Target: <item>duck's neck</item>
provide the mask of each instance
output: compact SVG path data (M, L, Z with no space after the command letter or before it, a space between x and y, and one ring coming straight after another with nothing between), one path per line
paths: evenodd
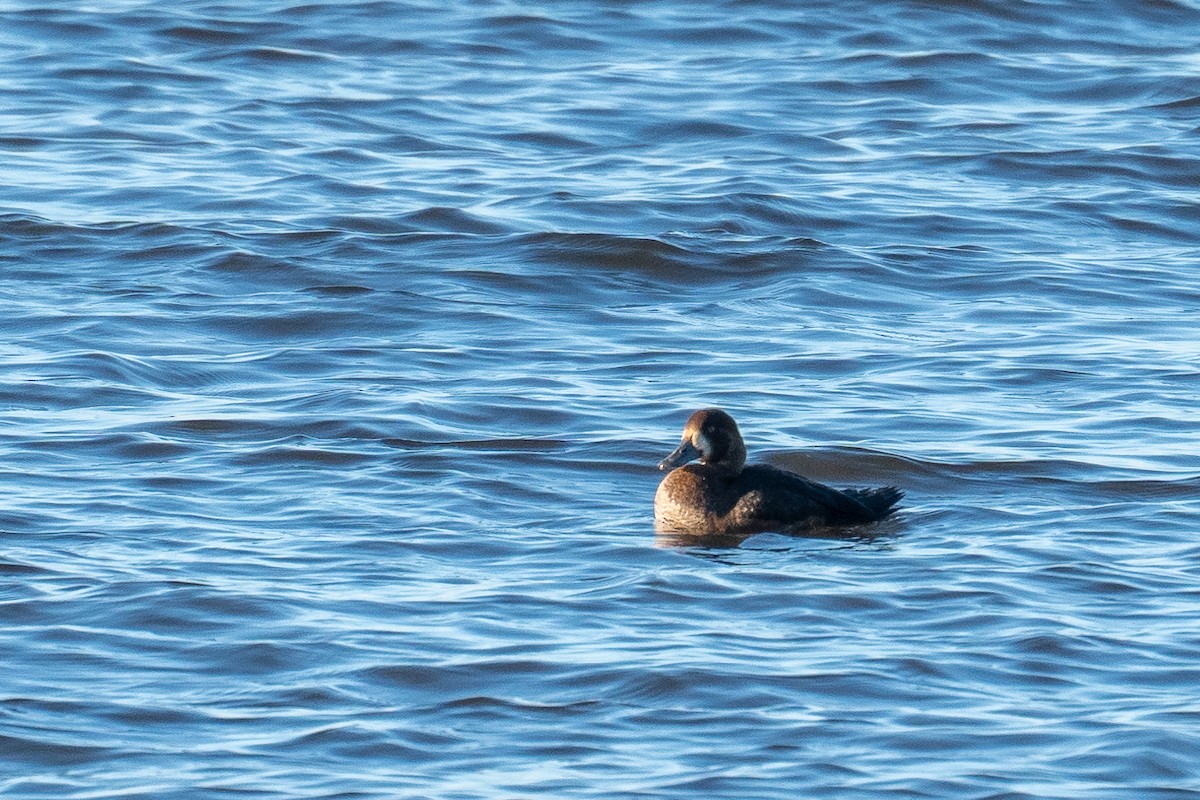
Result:
M728 473L735 478L742 470L746 461L746 450L744 445L740 440L729 443L722 452L714 453L712 458L704 461L708 465Z

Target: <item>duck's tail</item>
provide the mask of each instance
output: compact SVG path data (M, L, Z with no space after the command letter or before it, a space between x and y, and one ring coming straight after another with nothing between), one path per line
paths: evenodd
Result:
M871 521L882 520L888 516L896 510L896 505L904 495L903 491L893 486L878 488L848 490L844 492L857 500L873 512L874 516Z

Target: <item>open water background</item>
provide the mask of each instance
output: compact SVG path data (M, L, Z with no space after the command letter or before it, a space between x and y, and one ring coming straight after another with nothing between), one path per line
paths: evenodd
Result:
M1200 798L1200 279L1200 4L1178 1L713 2L100 2L0 3L0 795L13 798L1068 798ZM843 541L758 536L731 550L656 541L650 524L657 461L674 447L689 411L715 403L738 417L753 454L837 485L900 484L909 494L899 518Z

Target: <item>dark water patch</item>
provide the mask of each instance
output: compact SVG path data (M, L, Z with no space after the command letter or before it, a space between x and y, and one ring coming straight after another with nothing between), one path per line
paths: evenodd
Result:
M113 443L112 452L115 457L140 461L165 461L191 454L195 452L194 448L180 443L142 438L127 437L123 442ZM99 441L97 445L104 446Z
M159 34L192 44L228 46L244 46L276 37L282 36L295 31L294 25L260 21L224 19L205 19L202 24L186 24L170 26L161 30Z
M88 40L102 39L111 30L107 26L92 22L87 19L75 19L75 15L61 9L34 8L34 9L11 10L5 14L19 29L23 28L36 36L50 36L51 40L78 38Z
M1106 216L1106 220L1119 230L1140 234L1152 234L1159 239L1170 239L1193 244L1200 242L1200 231L1196 230L1192 224L1192 220L1188 219L1184 225L1178 226L1166 225L1160 220L1133 219L1126 216Z
M361 165L379 163L380 159L377 155L350 148L333 148L313 151L311 155L313 159L321 162L355 164Z
M371 288L353 285L342 285L338 286L320 286L310 287L304 290L304 291L325 296L348 298L372 292Z
M235 51L209 54L209 59L215 61L234 61L240 63L270 65L290 65L317 64L331 60L333 56L329 54L294 48L262 46L240 48Z
M161 708L138 708L118 707L110 711L106 716L113 721L119 724L140 727L168 725L180 726L195 722L197 715L192 712L179 709Z
M405 222L420 230L435 230L468 234L497 234L505 232L505 227L455 208L428 208L404 216Z
M557 131L535 131L504 135L504 139L511 142L536 146L540 149L584 150L596 147L593 143L569 136Z
M111 758L118 752L109 747L70 744L44 740L35 736L24 737L4 735L0 734L0 760L26 768L31 766L47 768L54 767L77 766Z
M834 471L855 470L840 477L868 478L885 474L912 476L929 476L946 483L961 480L1003 480L1005 476L1027 478L1052 478L1056 480L1081 480L1087 477L1106 474L1107 470L1099 466L1082 463L1062 461L1027 461L952 463L930 461L854 448L824 448L820 450L801 453L773 454L772 460L785 467L816 476L828 476Z
M656 143L664 141L677 141L693 139L712 140L735 139L749 134L752 130L743 126L718 121L701 119L688 119L656 123L641 130L641 138L647 142Z
M235 251L222 254L206 266L211 269L220 272L266 276L275 278L293 271L294 265L285 261L253 253L240 251Z
M306 415L300 418L293 418L286 415L268 412L260 415L244 415L174 418L135 425L138 434L157 436L168 440L203 437L253 443L273 442L294 437L305 437L316 440L357 439L382 442L389 429L390 420L383 424L343 418L323 419L316 415Z
M353 182L317 173L299 173L270 181L267 186L271 191L275 191L288 195L301 195L340 196L346 198L367 198L384 195L388 193L384 187L362 182Z
M1085 149L1054 152L990 153L986 160L987 170L1021 179L1042 181L1050 179L1083 181L1098 169L1103 169L1109 177L1161 183L1166 186L1191 187L1197 185L1198 175L1195 163L1150 153L1126 152L1107 153L1100 156Z
M672 41L703 46L723 45L738 46L757 44L770 44L784 41L785 37L765 25L742 25L713 26L697 25L688 25L673 29L659 30L656 35L664 41Z
M43 574L51 571L35 565L16 562L6 562L0 562L0 573L14 575L20 575L25 574L34 575ZM12 526L0 517L0 528L8 528Z
M413 133L392 134L381 137L378 142L379 151L394 154L417 154L433 152L459 152L462 147L439 142L435 139Z
M502 439L480 440L438 441L417 440L398 438L390 438L383 441L390 446L406 449L437 449L446 448L503 452L532 450L533 451L560 451L567 445L566 441L549 439Z
M542 259L549 262L574 264L584 268L628 271L668 277L676 277L682 280L694 280L705 274L703 258L678 246L654 239L631 238L590 233L544 233L523 237L523 241Z
M360 330L365 318L348 311L342 313L317 310L271 313L270 308L251 315L233 313L221 316L211 316L204 320L206 327L216 335L276 342L313 341L325 341L330 337L341 335L348 336L354 331Z
M164 433L175 431L191 434L218 435L259 438L267 438L281 434L283 427L260 419L234 417L212 417L174 420L169 422L161 422L152 429Z
M41 138L16 136L4 136L0 138L0 147L8 149L19 150L33 150L50 145L50 140Z
M1146 108L1155 110L1184 112L1186 114L1191 114L1194 109L1200 108L1200 95L1151 105Z
M145 360L125 354L102 352L77 351L62 354L52 361L60 378L86 377L91 380L136 384L153 372L153 367Z
M331 236L340 236L342 232L384 236L393 235L399 235L418 232L418 228L397 219L369 217L333 217L328 222L337 233L331 232Z
M327 466L352 465L369 459L356 452L348 452L310 447L291 447L281 446L246 455L241 459L246 466L255 466L268 467L275 465L294 467L301 466Z
M112 99L144 99L155 96L155 90L151 88L168 82L190 87L215 85L216 81L211 77L184 70L163 68L130 58L109 61L103 67L65 67L58 70L55 77L67 82L86 81L93 84L108 85L106 93ZM159 138L148 134L118 128L100 129L89 128L85 131L81 130L73 135L78 138L153 142Z
M482 28L489 36L499 36L518 53L532 47L534 52L550 51L584 52L603 49L603 44L600 40L587 35L582 27L560 19L534 14L489 15L483 22Z
M409 763L420 763L434 760L443 756L441 751L434 749L428 750L390 741L382 733L368 729L361 729L338 725L311 731L285 741L275 742L258 749L267 750L279 750L293 755L309 751L321 753L336 760L352 762L364 758L396 759Z

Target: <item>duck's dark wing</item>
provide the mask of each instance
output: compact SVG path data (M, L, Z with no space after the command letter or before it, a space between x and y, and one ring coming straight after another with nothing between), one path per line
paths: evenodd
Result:
M832 525L850 525L876 521L887 515L901 494L897 489L840 491L797 474L768 465L751 465L743 469L740 478L746 487L760 490L762 499L759 513L766 519L778 520L785 523L815 518Z

